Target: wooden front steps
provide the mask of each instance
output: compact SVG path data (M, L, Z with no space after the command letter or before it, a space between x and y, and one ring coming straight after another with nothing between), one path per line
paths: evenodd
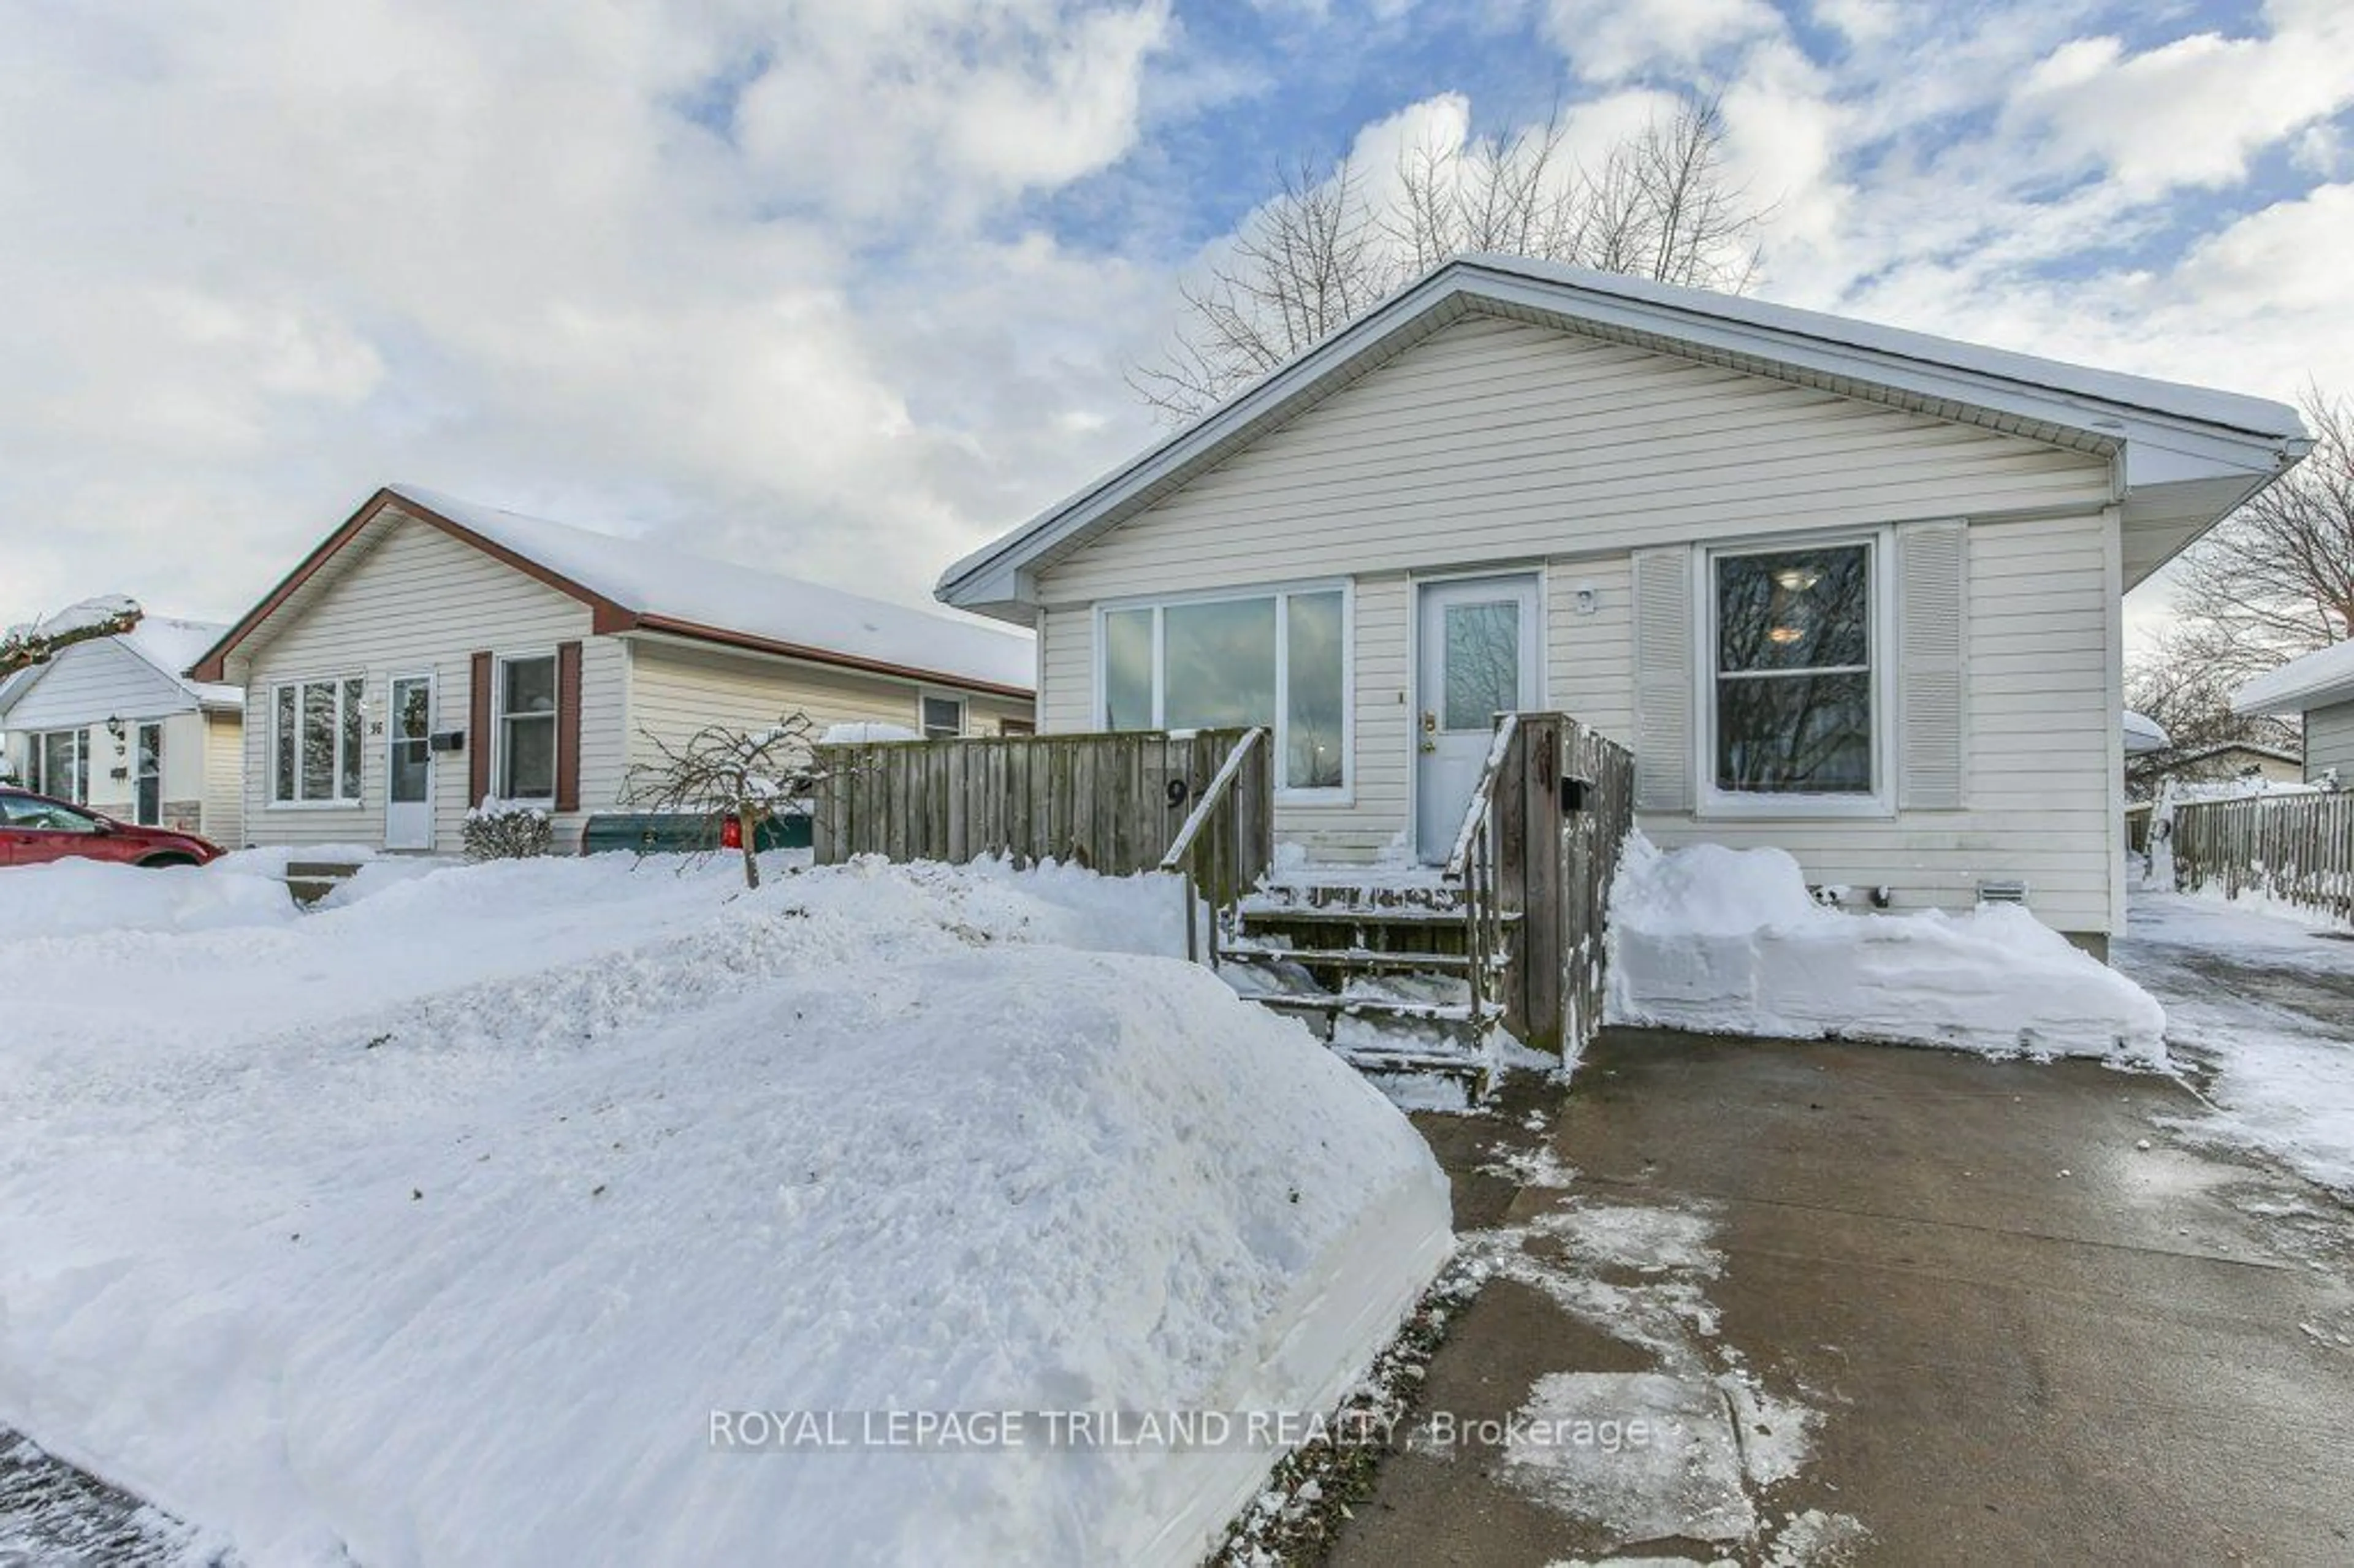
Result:
M1237 992L1272 1011L1299 1019L1346 1060L1374 1076L1439 1076L1461 1082L1476 1102L1490 1086L1490 1034L1503 1022L1495 982L1503 966L1500 959L1486 959L1489 978L1475 1003L1469 915L1458 889L1438 883L1346 883L1326 873L1317 881L1266 884L1235 910L1232 936L1219 946L1219 959Z

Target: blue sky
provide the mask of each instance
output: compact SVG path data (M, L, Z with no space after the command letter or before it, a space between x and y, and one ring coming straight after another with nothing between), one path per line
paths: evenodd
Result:
M0 1L11 66L0 91L0 263L13 307L0 315L0 620L98 591L129 591L172 613L234 615L377 484L397 478L919 600L940 566L1121 459L1157 432L1122 374L1167 338L1182 279L1214 259L1290 163L1394 167L1398 152L1562 122L1570 149L1587 158L1689 90L1722 94L1735 176L1770 214L1756 291L1767 297L2127 369L2277 396L2354 388L2354 6L2332 0L2198 5L1849 0L642 0L486 7L454 0Z

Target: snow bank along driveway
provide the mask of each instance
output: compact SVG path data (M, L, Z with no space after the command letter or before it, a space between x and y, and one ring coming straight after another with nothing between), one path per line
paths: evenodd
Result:
M1663 853L1638 835L1629 843L1612 893L1608 1021L1703 1033L1937 1044L1997 1055L2092 1055L2162 1065L2165 1013L2138 986L2075 948L2019 906L1985 906L1966 914L1854 915L1816 904L1796 860L1778 849L1735 850L1706 843Z
M0 1423L168 1508L250 1563L1104 1563L1196 1561L1275 1457L1262 1449L716 1452L713 1411L1322 1410L1371 1359L1448 1247L1447 1186L1413 1128L1302 1030L1249 1007L1208 972L1158 955L1178 938L1169 888L1070 874L856 866L786 876L747 896L731 870L608 857L440 870L305 916L191 872L86 866L0 873ZM53 897L79 911L72 936L33 935L25 901Z

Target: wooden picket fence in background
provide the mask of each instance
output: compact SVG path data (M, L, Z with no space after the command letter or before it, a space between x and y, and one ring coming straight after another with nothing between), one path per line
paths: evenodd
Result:
M2304 795L2277 795L2174 805L2169 842L2178 889L2211 888L2231 896L2252 891L2347 922L2354 922L2354 791Z

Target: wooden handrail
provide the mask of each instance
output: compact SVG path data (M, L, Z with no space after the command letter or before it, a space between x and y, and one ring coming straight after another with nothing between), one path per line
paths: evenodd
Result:
M1163 873L1182 870L1196 838L1208 824L1217 806L1226 798L1252 747L1266 741L1268 731L1263 726L1251 728L1237 741L1215 775L1202 794L1159 865Z
M1473 789L1442 875L1453 882L1462 881L1471 856L1473 843L1491 811L1496 785L1519 723L1518 713L1508 713L1500 716L1490 749Z

